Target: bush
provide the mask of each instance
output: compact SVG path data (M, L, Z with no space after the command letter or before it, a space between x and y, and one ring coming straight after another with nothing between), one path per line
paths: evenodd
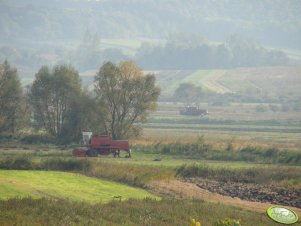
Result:
M268 111L268 107L264 105L259 105L257 106L256 107L256 112L267 112Z
M94 164L89 173L86 173L86 175L96 177L105 178L116 181L136 186L140 187L144 187L149 181L156 180L168 180L174 178L174 174L175 174L173 169L166 168L153 166L148 166L131 164L117 163L101 161L96 164Z
M241 226L240 220L238 220L226 218L227 219L217 221L214 226Z
M270 104L269 107L270 110L274 112L278 112L280 109L278 105L274 105Z
M89 170L91 165L89 161L85 159L77 160L79 159L69 159L53 158L47 159L41 162L34 161L28 157L24 156L20 156L22 157L9 157L1 160L0 163L0 169L21 170L48 170L69 171L81 171L85 172Z
M55 143L55 139L52 137L48 135L40 134L30 134L25 136L20 139L21 143L28 144L44 144Z
M207 153L211 152L213 149L212 145L208 144L205 143L204 138L203 136L199 136L195 142L187 144L185 144L178 142L171 143L167 144L163 144L159 143L152 145L135 145L133 148L142 152L152 153L159 154L167 154L184 155L195 158L201 158L205 157Z
M185 156L185 158L204 159L210 160L231 161L238 161L257 162L272 163L301 164L301 152L281 151L274 147L265 148L253 146L242 147L241 149L235 149L230 141L225 149L221 149L215 150L212 145L206 143L202 135L195 142L191 143L184 143L177 142L166 144L156 143L158 144L144 145L133 145L133 149L140 152L158 154L176 155Z
M218 168L210 167L207 165L194 164L190 165L182 165L176 169L176 175L186 178L193 177L198 177L206 179L227 182L257 183L259 184L264 183L268 181L273 181L277 182L287 180L301 179L299 175L300 173L298 169L285 168L281 167L258 167L246 169L242 168L234 169L236 168L223 168L225 167Z
M180 167L176 170L177 175L184 177L199 177L208 179L213 180L228 182L233 181L231 182L236 182L253 183L260 179L260 170L254 169L239 169L217 168L211 168L206 165L202 165L195 164L191 165L184 165Z
M0 161L0 169L18 170L22 170L35 169L37 168L28 157L24 156L19 156L21 157L14 157L16 158L9 157L11 158L6 158Z
M45 161L43 165L43 168L47 170L52 170L71 171L83 171L85 172L89 170L90 168L90 163L88 160L84 159L79 160L77 159L68 159L54 158L50 158Z

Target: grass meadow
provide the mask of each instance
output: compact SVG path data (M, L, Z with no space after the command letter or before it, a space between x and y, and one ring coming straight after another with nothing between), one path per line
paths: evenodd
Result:
M280 225L268 218L265 213L260 213L222 204L216 204L205 202L201 200L173 199L164 199L157 201L149 199L143 200L114 201L107 204L94 204L73 202L66 200L40 199L36 200L29 198L24 199L13 199L5 201L0 201L0 225L6 226L12 225L92 225L113 226L117 225L130 226L148 226L152 225L161 226L188 226L192 219L197 219L202 222L202 226L213 226L217 220L226 218L239 219L244 226L275 226ZM300 226L300 223L296 223L295 226Z
M82 201L94 204L97 203L106 203L112 201L117 197L123 200L134 198L140 199L149 198L157 199L157 197L141 189L135 188L122 184L111 181L89 177L79 174L63 172L28 170L0 170L0 179L1 183L0 188L0 199L6 199L18 197L21 198L31 197L36 198L49 197L57 199L67 199L74 201L82 202Z

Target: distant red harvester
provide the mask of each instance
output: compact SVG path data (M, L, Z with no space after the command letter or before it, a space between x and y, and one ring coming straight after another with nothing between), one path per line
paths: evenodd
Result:
M127 157L131 157L131 150L129 149L129 145L128 140L113 140L111 136L105 135L92 135L92 133L86 132L83 133L83 138L84 142L88 147L88 149L84 149L76 148L72 151L74 156L83 157L96 157L98 154L103 155L107 155L111 153L114 154L114 157L119 157L119 154L121 150L125 151L128 153Z

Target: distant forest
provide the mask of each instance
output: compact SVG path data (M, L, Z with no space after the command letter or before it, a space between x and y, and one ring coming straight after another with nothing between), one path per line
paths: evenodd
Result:
M300 0L260 0L256 1L242 0L220 0L216 1L208 0L120 0L101 0L97 1L77 0L54 0L50 1L32 0L1 0L0 5L0 40L12 41L28 39L33 41L58 40L66 39L71 40L82 38L87 28L93 33L97 33L103 38L137 37L160 38L166 39L171 34L176 32L199 33L215 41L225 41L232 33L239 33L256 40L265 45L275 47L296 48L301 49L301 23L300 19L301 5Z
M54 0L50 1L30 0L1 0L0 5L0 60L8 60L21 69L20 74L29 74L44 64L70 63L74 65L81 71L98 68L102 62L109 60L113 62L132 59L145 69L153 70L174 69L201 69L285 65L291 61L285 53L276 49L290 49L301 50L301 23L300 18L301 4L299 0L284 1L280 0L241 1L227 0L212 1L208 0L190 0L186 1L178 0L93 0ZM125 43L109 46L103 46L103 39L117 39L129 40L144 40L137 44Z
M159 46L151 47L146 44L141 47L137 55L137 60L143 68L150 69L182 69L186 70L195 69L220 69L240 67L272 66L277 65L284 65L288 64L289 60L287 56L283 52L275 50L268 50L256 42L244 39L238 35L232 35L225 43L215 44L203 40L199 37L184 35L180 35L169 41L163 46Z

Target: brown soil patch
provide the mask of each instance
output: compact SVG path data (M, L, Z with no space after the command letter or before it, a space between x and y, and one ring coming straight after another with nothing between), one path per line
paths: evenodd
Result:
M301 208L301 189L287 188L281 187L271 184L242 183L242 182L219 181L205 180L201 178L188 178L183 181L194 183L199 187L214 193L217 193L224 196L237 197L244 200L275 204L280 205L293 206L291 207Z
M197 186L196 184L188 182L184 182L177 180L171 180L169 181L154 181L149 185L151 189L159 193L172 196L183 198L192 198L201 199L205 201L211 202L228 204L233 206L237 206L242 208L263 213L267 212L265 211L273 204L267 203L242 200L238 198L233 198L228 196L218 195L220 194L210 192ZM288 207L295 211L301 217L301 209L293 207Z

